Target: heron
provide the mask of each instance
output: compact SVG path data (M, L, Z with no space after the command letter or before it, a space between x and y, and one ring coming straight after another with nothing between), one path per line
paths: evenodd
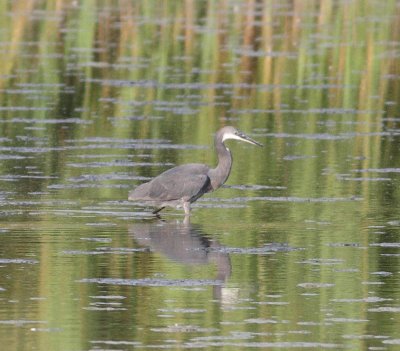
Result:
M204 194L215 191L225 183L228 178L231 171L232 163L232 156L230 151L225 145L225 141L231 139L242 141L259 146L263 146L262 144L254 140L239 130L231 126L225 126L217 131L214 138L215 147L218 158L218 164L214 169L204 164L194 163L186 164L174 167L162 173L154 178L150 181L140 185L133 190L129 192L128 200L145 203L155 208L152 214L157 214L166 207L183 208L186 215L190 215L190 204L194 202Z

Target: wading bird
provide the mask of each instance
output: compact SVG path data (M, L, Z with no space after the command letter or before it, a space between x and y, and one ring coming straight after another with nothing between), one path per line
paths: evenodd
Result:
M167 206L178 208L183 207L186 216L190 214L190 205L204 194L210 192L214 191L224 184L230 174L232 163L232 158L230 150L225 146L224 142L229 139L234 139L260 146L264 146L235 128L227 125L216 132L214 141L216 150L218 157L218 164L216 168L211 168L204 164L191 163L175 167L164 172L148 182L140 185L129 193L128 199L134 201L144 202L151 206L156 207L152 214L156 214Z

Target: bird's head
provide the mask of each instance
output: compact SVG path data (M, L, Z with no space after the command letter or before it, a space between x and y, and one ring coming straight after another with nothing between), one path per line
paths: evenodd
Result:
M251 144L259 146L263 146L264 145L260 143L251 138L247 135L239 130L231 126L225 126L216 133L221 137L221 141L224 142L225 140L232 139L238 140L250 143Z

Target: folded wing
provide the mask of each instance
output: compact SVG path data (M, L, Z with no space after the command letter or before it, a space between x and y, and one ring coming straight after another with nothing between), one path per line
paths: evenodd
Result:
M160 202L177 200L181 199L192 202L205 193L211 190L210 179L207 174L209 169L206 165L200 164L188 164L176 167L175 167L161 174L148 183L145 183L139 186L129 193L129 200L156 201Z

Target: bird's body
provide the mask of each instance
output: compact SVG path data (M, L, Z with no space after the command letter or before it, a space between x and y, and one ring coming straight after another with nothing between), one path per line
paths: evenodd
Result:
M233 127L224 127L217 132L215 138L215 144L218 156L218 164L216 168L211 168L204 164L191 163L172 168L164 172L150 181L140 185L129 193L128 199L134 201L141 201L157 208L153 213L157 213L165 207L183 207L186 215L190 214L190 204L206 193L211 192L219 188L227 179L230 173L232 162L232 157L228 148L224 145L224 141L228 139L235 139L245 141L257 145L261 145Z
M185 164L168 170L153 179L149 182L140 185L129 193L129 200L139 201L143 201L160 210L167 206L174 207L184 207L186 213L187 211L185 206L195 201L205 193L212 191L210 180L208 175L209 167L202 164Z

